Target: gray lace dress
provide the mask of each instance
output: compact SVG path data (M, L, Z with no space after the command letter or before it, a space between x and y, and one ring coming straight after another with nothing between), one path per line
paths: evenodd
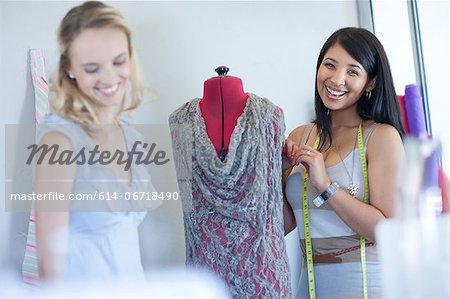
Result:
M187 260L187 266L206 268L217 273L226 281L234 298L291 298L290 275L285 245L282 210L283 206L281 182L281 153L283 145L285 125L283 111L268 100L249 93L249 97L245 109L238 119L230 141L228 154L223 162L218 158L216 151L206 132L206 128L199 106L200 99L191 100L171 114L169 118L178 182L183 203Z

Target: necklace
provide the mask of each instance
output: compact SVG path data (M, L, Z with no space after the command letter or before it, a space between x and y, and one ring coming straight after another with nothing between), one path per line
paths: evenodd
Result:
M356 197L358 193L359 189L359 185L353 182L354 173L355 157L356 148L358 136L358 132L361 127L361 122L359 126L360 127L358 127L352 154L352 171L351 176L349 171L343 159L340 152L339 147L337 144L335 146L337 150L337 152L346 172L350 180L350 182L348 186L347 187L347 191L354 197Z

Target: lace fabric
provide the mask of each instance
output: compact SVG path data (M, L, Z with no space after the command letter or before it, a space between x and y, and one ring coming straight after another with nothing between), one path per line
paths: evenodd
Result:
M201 115L198 98L187 103L171 114L169 121L171 129L175 163L183 206L186 238L187 264L196 267L205 267L219 274L228 284L234 298L290 298L290 282L288 262L285 247L282 210L283 206L281 183L281 153L283 145L285 125L283 111L268 100L249 93L249 98L242 114L238 119L230 141L228 154L222 163L206 132L206 126Z

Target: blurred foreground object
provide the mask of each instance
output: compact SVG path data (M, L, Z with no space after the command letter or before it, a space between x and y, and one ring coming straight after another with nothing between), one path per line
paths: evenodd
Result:
M446 213L446 214L450 213L450 180L448 176L447 176L442 168L440 168L439 171L439 184L441 189L442 203L442 214Z
M38 288L25 285L19 278L6 271L0 272L0 280L4 283L0 289L0 298L35 299L47 299L51 298L66 299L76 299L80 298L91 299L101 299L105 298L112 299L132 298L136 299L145 298L156 298L173 299L177 298L190 299L227 299L231 298L225 284L216 276L210 273L198 270L188 269L180 269L162 270L147 273L147 279L145 282L141 281L81 281L76 283L44 285Z
M450 298L450 286L449 282L450 272L450 215L446 214L438 218L418 219L390 219L379 224L376 229L376 233L378 244L377 249L383 265L383 298L392 299L407 298L411 299L428 298L438 299Z
M450 275L450 215L441 213L443 208L440 189L434 178L434 173L437 169L437 159L440 147L438 142L426 139L406 138L404 142L406 158L404 162L399 183L395 217L381 222L376 228L377 249L383 265L383 298L387 299L408 298L450 298L450 284L448 283Z

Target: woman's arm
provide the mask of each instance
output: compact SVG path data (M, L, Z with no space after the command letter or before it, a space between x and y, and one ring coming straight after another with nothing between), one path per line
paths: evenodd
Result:
M36 234L38 265L40 278L46 280L58 279L64 276L65 271L67 247L67 237L69 214L68 209L69 205L68 201L48 201L36 201ZM74 164L69 165L49 164L50 153L48 153L40 165L36 165L35 180L34 191L38 194L51 194L48 192L56 192L64 195L67 199L72 188L73 180L75 176L76 168ZM64 150L73 151L72 145L66 136L57 132L52 132L45 135L42 139L40 145L48 145L49 147L55 144L59 146L57 152L59 156Z
M282 175L283 202L283 210L284 224L285 236L297 227L295 217L292 208L287 200L285 191L286 183L287 179L291 172L294 166L299 164L298 154L300 138L304 132L305 126L300 126L292 131L289 135L285 142L285 150L283 156L283 166L284 164ZM298 191L301 192L301 190Z
M284 227L284 231L285 235L286 235L296 228L296 222L294 214L292 208L288 202L286 197L285 190L286 182L287 178L292 170L292 166L284 171L283 172L282 178L283 198L283 207Z

